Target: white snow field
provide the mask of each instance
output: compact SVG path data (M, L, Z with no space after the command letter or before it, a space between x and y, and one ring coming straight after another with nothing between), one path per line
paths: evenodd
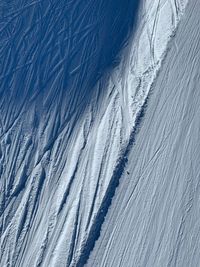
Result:
M198 67L199 53L199 21L198 12L200 5L197 0L184 1L170 0L142 0L139 9L137 24L132 37L123 51L121 63L98 81L92 96L84 109L78 108L82 104L76 103L79 96L72 94L67 108L62 100L62 95L52 90L55 84L59 85L62 73L58 73L53 81L51 79L59 66L55 66L47 83L51 81L50 92L34 93L29 102L25 104L26 94L15 111L10 100L1 95L0 110L0 175L0 215L0 266L21 267L71 267L90 266L137 267L198 266L199 252L199 218L198 197L199 121ZM11 88L15 81L6 81ZM26 63L22 62L14 72L18 70ZM76 68L69 75L76 75ZM43 112L43 106L47 107L47 112ZM31 68L29 77L34 74ZM0 79L6 77L7 71ZM53 58L59 56L50 54ZM80 100L85 101L85 95ZM145 104L145 114L142 118ZM38 86L41 85L38 77Z
M135 142L128 156L128 163L122 176L110 209L103 225L101 234L86 266L116 266L173 267L200 266L200 164L200 92L199 88L200 76L200 31L200 19L199 15L200 5L199 0L189 1L185 14L180 23L175 36L169 46L169 50L158 76L152 88L143 120Z

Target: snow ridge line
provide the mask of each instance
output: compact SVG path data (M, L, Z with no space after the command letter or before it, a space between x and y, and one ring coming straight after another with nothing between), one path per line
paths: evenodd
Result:
M129 153L135 142L136 137L139 132L146 110L149 97L149 94L148 94L142 106L138 112L136 117L135 124L132 131L127 145L122 152L121 156L119 158L115 168L103 200L90 231L78 259L71 265L74 267L83 267L87 262L96 242L100 236L101 229L108 211L108 210L112 203L112 200L115 195L116 190L119 184L128 162L128 157Z
M146 112L147 106L148 101L152 92L154 83L158 75L162 65L171 47L172 40L175 35L178 28L180 22L180 18L175 28L170 35L170 38L167 43L166 47L162 53L158 62L154 64L154 69L152 75L148 88L144 96L143 103L138 106L138 110L136 113L134 124L127 145L122 149L121 156L119 156L118 161L114 170L104 197L97 213L96 217L86 238L79 255L71 262L70 266L75 267L82 267L86 264L95 245L95 242L99 239L101 231L102 226L104 222L105 218L112 203L112 200L115 195L116 190L120 184L120 180L124 174L128 161L128 157L131 150L135 143L137 134L138 134L140 129ZM183 14L183 10L181 14Z

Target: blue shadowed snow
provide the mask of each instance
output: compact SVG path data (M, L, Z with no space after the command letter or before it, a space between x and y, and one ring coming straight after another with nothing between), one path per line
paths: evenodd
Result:
M24 105L27 100L32 101L39 99L42 94L46 94L43 100L43 105L48 108L57 101L61 102L64 98L70 108L69 112L71 113L78 103L82 102L84 97L88 98L91 90L99 78L106 69L116 63L116 57L133 26L139 1L133 0L127 0L123 1L119 0L105 1L98 0L70 1L17 1L1 2L0 11L0 19L1 61L0 74L1 86L0 90L1 96L1 101L8 103L8 99L14 99L17 105Z
M40 213L43 217L44 208L53 188L59 186L64 166L70 154L67 150L71 145L72 140L78 136L74 129L85 108L92 98L95 86L100 77L104 86L106 82L102 77L105 73L113 69L120 61L120 53L133 31L136 20L139 1L133 0L49 0L37 1L17 0L7 1L3 0L0 4L0 220L0 238L4 234L10 223L16 224L16 240L12 241L12 253L7 254L7 247L10 252L10 244L8 240L2 243L2 262L12 261L13 266L22 266L20 260L26 266L22 259L29 249L22 240L28 239L32 236L34 228L38 228L41 224L34 226L33 220L39 221ZM94 237L90 238L83 250L78 266L86 262L89 254L99 234L103 220L101 214ZM59 198L61 203L58 212L58 217L63 213L79 164L79 158L64 195ZM68 265L73 261L75 250L75 236L71 240L69 254L67 259ZM105 216L111 199L107 199L103 208ZM87 142L86 137L81 145L80 156ZM121 162L119 173L123 170L125 162ZM98 88L100 94L105 90L106 86ZM77 209L76 221L82 217ZM86 121L84 128L89 127ZM58 231L54 229L55 237ZM88 135L86 130L83 135ZM13 239L13 235L7 235ZM15 216L20 219L15 220ZM74 232L79 231L75 228Z

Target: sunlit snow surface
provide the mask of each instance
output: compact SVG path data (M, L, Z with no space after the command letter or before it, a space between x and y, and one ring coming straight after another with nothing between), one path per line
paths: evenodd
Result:
M168 49L168 43L176 31L177 26L182 17L187 1L161 1L142 0L138 8L136 1L126 1L123 5L118 1L87 1L35 1L27 3L27 1L3 1L0 5L0 49L1 69L0 78L1 82L0 93L0 172L1 176L0 185L1 243L0 266L82 266L89 257L95 242L99 236L101 227L127 160L127 155L134 138L135 130L150 89ZM130 31L128 43L121 53L121 62L117 66L118 59L116 55L122 45L124 39ZM109 263L101 266L116 266ZM113 5L116 9L113 13Z
M200 1L189 1L183 18L182 18L175 36L169 46L169 50L152 88L145 111L145 115L142 120L140 129L135 142L128 156L128 162L126 166L110 208L105 219L100 236L86 266L109 267L113 266L178 267L195 267L200 265L200 170L199 166L200 150L200 92L199 88L200 74L200 47L199 36L200 18L197 10L200 10Z

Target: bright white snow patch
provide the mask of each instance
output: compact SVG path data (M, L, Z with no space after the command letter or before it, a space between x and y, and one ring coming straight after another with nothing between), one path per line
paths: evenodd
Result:
M5 142L3 141L2 150L7 144L6 153L6 163L8 170L13 167L12 161L20 162L21 166L13 186L13 195L18 189L28 161L32 168L28 169L28 181L22 195L17 200L13 199L5 210L3 221L8 218L6 228L1 237L1 255L0 266L7 266L8 261L16 266L52 266L56 267L75 266L78 260L105 195L117 162L128 142L135 123L136 117L144 103L167 50L167 43L173 35L186 5L187 1L143 0L140 9L138 23L135 33L127 48L124 49L122 61L118 67L111 73L107 84L99 81L96 87L96 93L79 124L73 125L73 120L76 114L72 116L72 122L67 122L65 126L54 141L51 150L51 134L57 121L56 114L52 115L51 110L46 115L43 121L38 127L37 138L29 140L27 136L15 136L16 132L20 133L18 123L13 124L9 133L5 133ZM32 121L35 115L36 106L23 111L21 116ZM10 141L6 139L9 134L14 136L17 143L12 151L9 145ZM31 153L29 148L34 144L37 149ZM23 150L22 155L17 153L17 148ZM105 91L104 95L98 92L101 91ZM106 86L107 90L100 89ZM54 104L59 106L59 102ZM15 131L11 131L14 126Z

